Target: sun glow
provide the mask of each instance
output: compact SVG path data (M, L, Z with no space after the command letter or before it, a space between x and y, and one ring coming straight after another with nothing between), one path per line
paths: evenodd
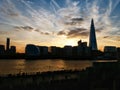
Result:
M74 40L66 40L65 45L69 45L73 46L77 45L77 42Z

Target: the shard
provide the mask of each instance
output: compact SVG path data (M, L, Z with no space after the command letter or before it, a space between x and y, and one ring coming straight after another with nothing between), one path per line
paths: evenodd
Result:
M89 47L92 49L90 50L99 50L97 48L97 44L95 31L94 20L92 18L91 22L90 31L89 43Z

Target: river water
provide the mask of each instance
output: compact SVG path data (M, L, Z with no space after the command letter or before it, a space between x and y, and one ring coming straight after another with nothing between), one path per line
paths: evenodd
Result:
M18 59L14 60L0 60L0 75L13 74L21 73L24 72L29 73L42 72L51 71L66 70L76 70L74 69L78 70L85 69L87 67L91 67L93 62L96 62L94 61L86 60L78 61L72 60L66 61L61 59L51 60L53 59L41 60L27 60L21 59L17 60ZM97 62L109 62L105 60L100 61L102 60L98 60Z

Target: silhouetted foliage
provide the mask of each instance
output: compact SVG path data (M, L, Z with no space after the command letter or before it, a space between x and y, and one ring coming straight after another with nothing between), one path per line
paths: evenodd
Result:
M19 74L15 75L9 74L8 76L2 77L1 75L0 80L0 90L6 89L7 90L119 90L120 86L120 63L118 62L104 62L100 63L95 63L94 62L93 67L90 67L85 70L77 71L79 70L69 70L45 72L42 73L38 72L35 74L30 74L30 75L26 73Z

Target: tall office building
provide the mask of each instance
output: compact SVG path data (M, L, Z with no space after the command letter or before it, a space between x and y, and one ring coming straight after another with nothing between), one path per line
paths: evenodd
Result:
M10 38L7 38L6 45L6 51L9 51L10 47Z
M92 18L91 22L90 33L89 42L89 46L91 49L92 50L99 50L97 48L97 44L96 37L94 24L94 20Z

